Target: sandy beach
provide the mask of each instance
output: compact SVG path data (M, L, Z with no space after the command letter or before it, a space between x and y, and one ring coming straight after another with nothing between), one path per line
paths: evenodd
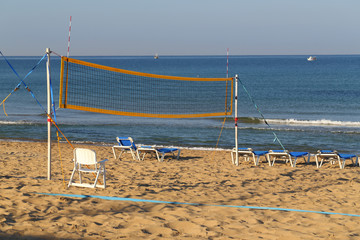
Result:
M360 217L336 214L332 215L319 213L230 207L224 205L266 207L353 214L360 214L359 194L360 190L359 167L349 165L340 170L338 165L324 164L322 168L317 169L313 158L308 165L299 160L296 169L280 161L271 168L265 161L256 167L250 162L240 161L240 166L234 166L231 162L230 151L210 151L182 149L180 160L166 158L164 162L159 162L153 157L148 157L142 162L132 160L131 155L127 154L120 160L115 160L112 154L111 146L74 145L95 150L99 159L110 159L106 164L107 176L107 189L96 188L66 187L73 168L72 149L67 143L61 144L61 162L57 144L53 143L52 181L47 179L47 144L43 142L4 142L0 143L1 190L0 203L0 238L5 239L288 239L360 239ZM188 203L197 203L205 205L194 205L108 200L93 198L81 198L61 196L50 196L35 193L77 194L141 199Z

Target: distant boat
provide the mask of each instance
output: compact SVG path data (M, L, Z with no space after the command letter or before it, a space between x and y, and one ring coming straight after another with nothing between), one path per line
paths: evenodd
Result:
M154 59L158 59L159 57L160 56L156 53L154 56Z
M317 60L316 56L309 56L307 59L307 61L313 61Z

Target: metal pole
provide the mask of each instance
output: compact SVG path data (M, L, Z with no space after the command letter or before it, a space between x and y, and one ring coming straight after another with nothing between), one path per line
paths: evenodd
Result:
M70 39L71 29L71 24L72 16L70 16L69 32L68 41L68 47L67 54L67 58L69 58L70 43Z
M238 76L236 73L235 78L235 109L234 113L235 121L235 142L236 156L235 163L237 167L239 164L238 144L238 110Z
M48 138L48 168L47 179L50 180L51 180L51 118L50 120L51 112L51 101L50 82L50 48L46 48L47 58L47 62L46 66L47 70L47 112L48 116L47 120Z

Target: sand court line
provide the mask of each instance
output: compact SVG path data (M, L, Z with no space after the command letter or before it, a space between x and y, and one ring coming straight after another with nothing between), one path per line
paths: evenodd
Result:
M31 194L45 195L52 196L57 196L73 198L93 198L106 200L119 201L143 202L152 203L166 204L183 205L199 206L218 207L241 208L245 209L264 210L280 211L295 212L310 213L330 215L338 215L356 217L360 217L360 215L356 214L341 213L331 212L319 211L305 210L297 209L279 208L271 207L249 206L226 205L205 204L197 203L176 202L166 201L155 200L141 199L131 198L113 197L109 196L89 195L68 194L50 193L42 193L32 192Z

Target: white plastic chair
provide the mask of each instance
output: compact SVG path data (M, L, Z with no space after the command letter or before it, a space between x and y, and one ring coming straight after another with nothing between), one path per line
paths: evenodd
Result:
M109 160L107 159L98 162L96 158L96 152L93 150L81 148L74 148L74 168L69 182L68 187L73 186L88 187L93 188L97 187L106 188L106 175L105 162ZM95 175L95 180L93 184L85 183L82 182L82 173L91 173ZM80 184L73 182L73 179L76 171L77 173L78 171ZM103 185L100 181L99 178L100 174L103 174Z

